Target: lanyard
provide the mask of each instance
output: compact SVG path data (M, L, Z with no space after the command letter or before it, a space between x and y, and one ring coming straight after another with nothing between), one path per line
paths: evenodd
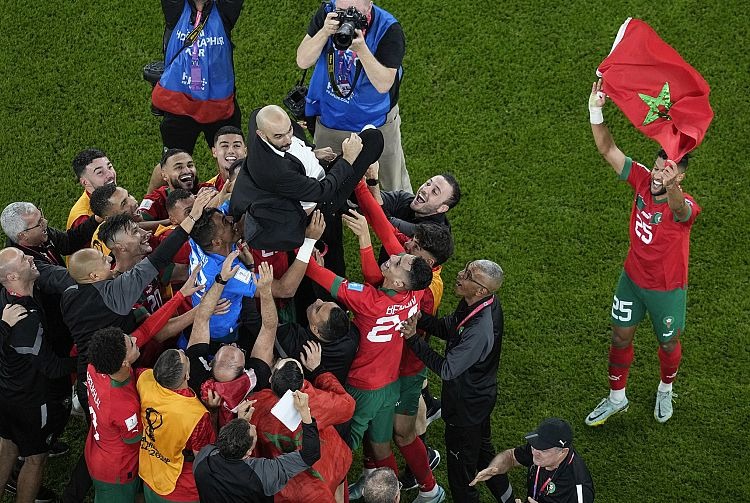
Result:
M470 320L473 317L480 311L494 302L495 296L494 298L494 294L492 297L478 306L456 326L456 331L458 332L464 324Z
M335 94L339 97L345 99L351 97L362 70L362 64L357 59L355 63L356 68L354 77L346 94L342 93L341 89L336 81L334 74L334 50L333 45L329 42L327 62L330 84ZM340 70L343 70L343 60L340 65Z
M198 58L198 47L197 38L196 36L195 40L192 45L192 58L195 60L199 59ZM200 25L200 21L202 16L202 11L197 11L195 21L194 29L198 27Z
M538 465L536 473L532 498L535 500L538 500L538 496L545 491L547 487L552 481L558 471L559 467L553 472L552 476L548 477L547 479L541 487L537 493L537 488L541 466L540 468ZM575 455L573 452L567 464L567 466L571 464Z

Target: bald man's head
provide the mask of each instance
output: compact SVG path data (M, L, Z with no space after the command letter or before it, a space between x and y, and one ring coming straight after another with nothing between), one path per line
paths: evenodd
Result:
M23 284L31 285L40 274L33 263L33 257L25 255L21 250L13 247L9 247L4 249L0 250L0 284L5 286Z
M268 105L260 110L256 117L257 128L256 133L264 140L280 151L284 152L290 149L293 134L292 123L286 112L280 107L276 105Z
M86 248L76 252L70 257L68 270L71 277L78 283L90 283L112 278L110 257L106 257L98 250L90 248Z

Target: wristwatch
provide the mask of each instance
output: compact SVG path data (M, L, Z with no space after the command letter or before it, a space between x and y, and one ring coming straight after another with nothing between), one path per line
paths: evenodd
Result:
M366 184L369 186L377 186L379 182L378 179L368 179L370 178L366 179Z
M221 275L221 273L217 273L215 277L215 282L220 284L222 285L226 285L228 281L229 280L224 280Z

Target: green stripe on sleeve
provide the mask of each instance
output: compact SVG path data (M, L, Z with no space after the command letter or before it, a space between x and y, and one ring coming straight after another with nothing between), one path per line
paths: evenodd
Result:
M632 166L632 160L630 157L626 157L624 165L619 176L619 179L625 181L627 180Z
M338 291L340 287L344 280L345 279L339 276L336 276L330 288L330 292L331 294L334 298L338 298Z

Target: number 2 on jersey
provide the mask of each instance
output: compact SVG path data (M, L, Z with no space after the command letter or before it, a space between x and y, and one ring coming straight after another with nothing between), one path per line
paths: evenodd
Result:
M384 343L392 340L394 333L398 331L402 322L398 315L392 315L379 318L376 321L376 325L367 333L367 340L376 343ZM418 312L419 306L415 304L409 311L406 318L409 318Z

